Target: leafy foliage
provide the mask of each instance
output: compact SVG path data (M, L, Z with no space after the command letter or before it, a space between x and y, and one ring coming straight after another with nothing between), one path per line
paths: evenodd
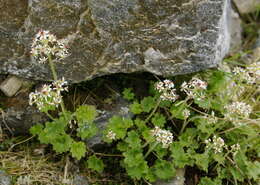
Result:
M87 167L100 173L101 172L104 170L104 164L102 160L98 158L94 155L95 156L90 156L87 161Z
M87 148L85 143L81 141L78 142L75 140L79 138L75 137L77 136L82 139L86 139L95 135L97 131L97 129L93 121L97 115L95 108L92 106L83 105L78 108L75 113L66 112L65 114L61 114L61 116L52 120L51 122L45 122L45 126L38 124L34 126L30 129L31 134L37 135L41 143L47 144L51 144L54 150L58 153L70 152L72 156L78 160L85 156ZM77 134L73 135L68 134L69 127L71 123L69 121L73 120L77 123L78 127L76 128Z
M181 91L173 90L173 85L169 84L171 94L177 92L185 94L174 102L167 100L167 96L160 100L160 93L167 92L167 84L160 88L160 92L151 87L151 95L138 100L132 89L125 89L122 96L131 102L130 110L134 115L133 119L117 116L111 117L103 131L103 140L111 146L116 146L116 151L121 153L121 165L132 179L153 182L159 179L166 180L175 176L176 168L194 167L203 172L198 185L218 185L225 181L229 184L235 184L247 182L254 184L259 180L260 166L258 159L260 155L259 123L259 111L255 111L259 105L259 95L255 84L249 83L244 79L240 79L239 75L218 70L212 70L205 73L199 74L189 82L184 82L178 87ZM77 108L75 112L62 112L59 117L51 120L43 125L36 125L31 128L31 133L38 136L39 140L43 143L52 145L54 150L58 153L70 152L71 156L78 160L82 159L86 154L88 150L84 140L94 136L99 132L94 122L97 115L95 106L82 105ZM95 153L86 160L86 166L91 169L100 173L104 170L104 163ZM241 107L232 109L228 107L232 102L243 102L252 108L244 111Z

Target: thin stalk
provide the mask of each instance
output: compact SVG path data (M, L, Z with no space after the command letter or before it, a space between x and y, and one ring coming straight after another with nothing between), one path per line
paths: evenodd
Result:
M48 111L43 112L51 119L54 120L54 117L49 114Z
M145 155L144 158L145 158L151 153L153 149L157 146L158 142L155 142L149 149Z
M185 120L180 131L180 134L182 134L187 125L188 125L189 121L188 122L186 118Z
M55 66L52 59L50 55L48 57L49 64L52 74L54 80L57 81L58 79L56 71Z
M157 102L157 103L153 110L150 114L145 120L144 123L146 124L154 114L159 106L159 105L161 101L161 100L160 98Z
M57 81L58 79L56 71L55 66L51 57L51 55L49 55L48 58L49 64L52 74L54 80ZM63 114L67 120L66 114L66 110L63 100L61 102L61 107Z

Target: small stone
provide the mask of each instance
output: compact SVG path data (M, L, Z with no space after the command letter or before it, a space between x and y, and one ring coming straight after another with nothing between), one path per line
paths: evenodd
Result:
M1 83L0 88L5 95L9 97L11 97L16 94L21 87L22 85L22 80L21 80L15 76L8 76L6 80L5 80Z
M7 173L3 172L5 171L0 170L0 185L11 185L11 178L8 174L7 176Z
M260 4L260 0L234 0L235 3L238 8L240 13L244 14L252 12L257 10L257 7L259 10Z

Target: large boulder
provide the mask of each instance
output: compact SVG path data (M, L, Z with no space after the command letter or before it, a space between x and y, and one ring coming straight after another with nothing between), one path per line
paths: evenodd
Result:
M260 8L260 0L234 0L235 3L238 9L241 14L244 14L256 11Z
M169 76L194 72L213 67L217 65L228 51L230 39L228 24L230 8L230 0L111 0L43 0L0 0L0 73L7 74L7 73L38 80L51 80L51 74L47 64L40 64L31 57L29 53L33 38L40 29L49 30L60 38L68 38L71 55L57 65L58 76L63 76L71 82L77 82L108 74L121 72L126 73L141 71L147 71L158 75Z

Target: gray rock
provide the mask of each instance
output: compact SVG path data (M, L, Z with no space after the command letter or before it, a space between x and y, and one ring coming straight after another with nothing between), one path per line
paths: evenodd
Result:
M235 3L238 8L240 13L244 14L249 13L255 11L260 8L260 0L234 0Z
M185 169L183 168L179 168L181 169L177 169L176 172L176 177L170 180L166 181L158 181L153 185L184 185L185 179L184 174L185 176Z
M62 62L57 63L57 69L59 76L63 76L71 82L77 82L108 74L123 72L128 73L140 71L147 71L158 75L169 76L194 72L217 66L229 49L230 35L228 28L228 15L230 11L230 0L119 0L88 0L84 1L78 0L47 0L43 1L37 0L0 0L0 73L11 74L43 81L52 79L48 65L39 64L30 57L29 51L34 35L41 29L49 30L60 38L68 38L71 55Z
M11 177L4 172L5 171L0 170L0 185L11 185Z
M73 185L88 185L89 183L87 179L83 176L79 175L76 175L73 180Z
M240 50L241 49L242 41L242 22L238 14L233 10L232 9L230 19L231 17L230 24L230 33L232 40L231 38L230 48L230 52L236 52Z
M101 110L99 111L99 115L95 121L96 124L99 129L99 133L95 136L87 140L86 143L88 146L88 147L92 148L102 144L104 144L104 142L102 140L103 135L102 134L103 130L105 129L108 122L111 117L116 116L114 115L121 116L126 118L130 118L134 115L129 111L129 103L125 100L118 94L116 98L113 103L116 106L111 110Z
M43 113L39 112L34 106L30 106L28 103L28 96L29 98L28 92L24 92L12 98L9 98L6 100L8 108L4 110L4 111L1 116L0 123L1 126L7 129L7 130L13 134L27 134L32 126L37 123L43 123L47 121L48 120L47 116Z

